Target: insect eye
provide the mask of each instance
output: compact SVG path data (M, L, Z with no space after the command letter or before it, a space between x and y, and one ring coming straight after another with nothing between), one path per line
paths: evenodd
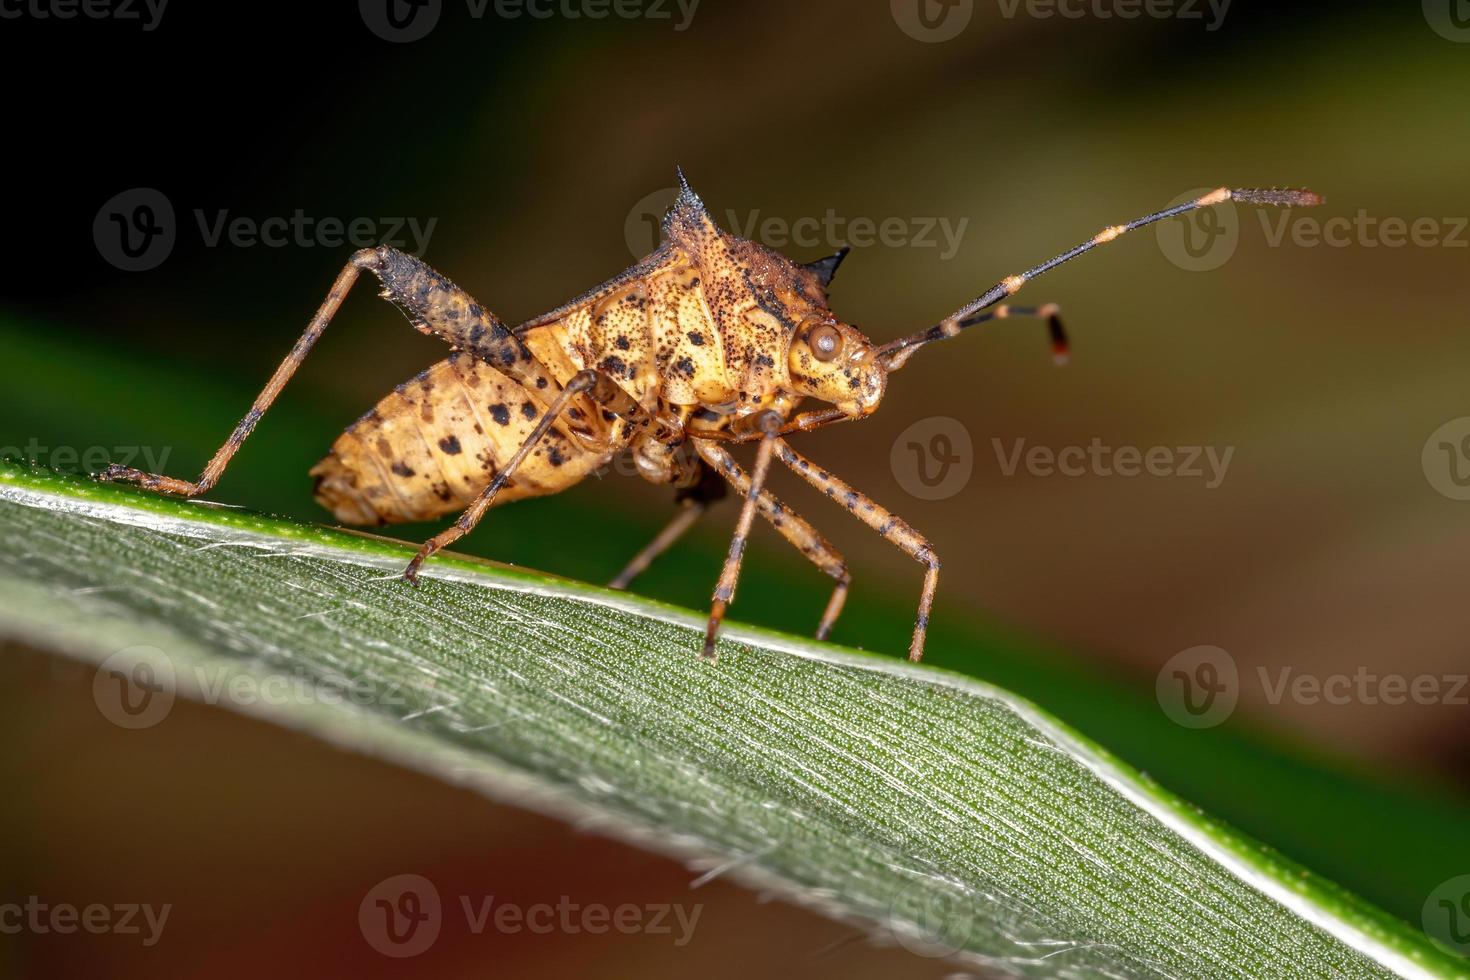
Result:
M830 324L821 324L812 329L808 336L808 345L817 361L826 362L831 361L839 355L842 345L842 339L838 330Z

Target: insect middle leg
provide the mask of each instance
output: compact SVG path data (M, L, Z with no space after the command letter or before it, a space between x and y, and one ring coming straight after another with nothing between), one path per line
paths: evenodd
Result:
M698 520L712 504L724 498L727 492L725 481L713 470L695 457L695 471L690 483L676 492L676 514L651 542L638 552L609 583L609 588L620 590L625 589L656 559L676 543Z
M676 543L698 520L708 508L708 503L700 499L691 499L679 503L675 515L647 546L638 552L608 584L609 589L624 590L661 555Z
M356 251L338 275L327 296L305 330L225 442L217 450L197 480L191 481L142 471L113 463L99 475L103 479L130 481L157 491L192 497L208 492L218 481L224 469L307 356L341 306L343 301L364 268L376 274L383 284L382 296L400 307L419 331L433 334L487 362L525 386L542 403L549 406L561 390L550 373L493 313L486 311L463 290L418 259L386 246Z
M762 489L757 497L757 506L761 515L789 542L809 560L837 582L816 631L816 639L823 640L827 638L843 607L851 580L844 558L818 531L767 490ZM701 457L728 480L743 495L749 495L751 477L721 445L707 442L696 442L695 446Z
M775 456L798 475L829 497L840 503L850 512L911 557L925 566L925 575L909 655L911 661L918 662L922 659L928 624L938 580L940 562L929 540L900 518L836 476L813 463L793 450L784 440L774 439Z

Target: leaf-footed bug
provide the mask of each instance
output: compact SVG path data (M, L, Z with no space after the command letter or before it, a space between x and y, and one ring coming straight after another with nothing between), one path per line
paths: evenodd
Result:
M1192 201L1104 229L1085 242L1018 275L1009 276L932 327L878 346L828 309L827 288L847 249L807 265L719 229L680 171L678 196L663 221L664 242L636 265L555 310L511 328L419 259L387 246L360 250L346 264L305 332L196 482L151 474L115 463L99 476L191 497L208 492L325 329L363 269L379 278L382 297L400 307L415 328L450 343L452 354L397 389L344 431L325 458L313 468L317 500L347 524L377 524L424 520L462 509L453 525L423 544L404 572L414 582L424 561L471 530L491 506L565 490L628 449L644 479L676 488L681 511L611 584L621 589L680 536L730 483L744 501L712 602L702 654L713 658L717 633L734 593L748 534L757 512L836 583L816 633L826 638L844 603L850 580L844 559L814 528L764 487L773 459L779 461L925 567L925 575L908 659L920 661L941 563L931 542L898 516L792 449L784 436L868 416L879 407L889 376L922 347L988 321L1021 315L1046 320L1057 359L1065 358L1066 338L1055 305L1019 307L1004 302L1030 280L1124 233L1182 213L1231 201L1287 207L1319 205L1320 196L1305 190L1219 188ZM758 443L749 471L736 463L724 443ZM808 399L826 407L797 410Z

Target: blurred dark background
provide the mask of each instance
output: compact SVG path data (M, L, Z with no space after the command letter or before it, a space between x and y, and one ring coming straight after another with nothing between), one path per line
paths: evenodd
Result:
M1192 800L1412 922L1436 882L1470 870L1463 832L1470 775L1469 605L1467 306L1470 26L1452 5L1183 3L1169 16L1118 16L1128 3L974 0L537 2L395 6L399 32L381 0L318 5L168 4L160 15L61 18L39 0L0 20L9 220L0 290L0 446L61 469L146 449L173 475L194 476L294 340L354 245L323 219L403 242L512 323L540 313L618 271L654 244L652 225L681 164L720 222L806 260L855 243L831 293L836 312L882 340L930 323L993 283L1094 233L1208 186L1307 185L1328 197L1324 208L1287 215L1238 209L1134 234L1027 287L1027 300L1061 302L1075 342L1071 365L1054 369L1038 326L1014 320L914 358L872 420L803 437L798 446L929 533L946 560L929 659L1018 690ZM304 972L342 957L363 975L403 968L352 946L356 901L382 876L406 870L541 894L617 895L616 867L646 892L686 893L689 876L675 866L208 709L189 711L140 741L95 719L84 683L32 651L5 659L9 839L27 844L0 887L121 901L133 886L179 904L173 943L142 953L109 937L11 941L11 961L39 973L109 960L118 974ZM361 288L227 473L214 499L318 521L306 472L347 422L444 352ZM462 550L592 581L606 581L667 516L667 493L615 473L558 497L495 512ZM723 969L794 961L817 974L940 969L717 883L708 928L680 959L638 944L616 946L625 969ZM847 554L857 574L851 610L833 639L898 656L906 647L919 568L814 494L783 479L777 487ZM759 529L734 617L805 632L817 621L827 581ZM1174 473L1200 448L1230 460L1222 476L1061 474L1006 463L1017 447L1089 447L1168 447ZM698 608L706 602L735 510L727 505L637 585L640 592ZM1225 651L1237 704L1199 729L1174 724L1167 665L1201 645ZM484 935L445 943L417 967L447 973L587 968L564 943L506 949ZM1432 679L1435 695L1389 704L1381 678ZM1345 697L1314 697L1281 681L1346 677ZM122 250L121 227L168 229L135 257ZM275 246L247 234L302 216ZM970 475L929 487L947 461Z

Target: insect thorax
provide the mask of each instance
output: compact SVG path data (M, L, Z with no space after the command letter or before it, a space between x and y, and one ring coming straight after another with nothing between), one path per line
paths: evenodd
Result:
M765 408L786 412L794 402L786 354L794 334L808 317L827 315L825 291L814 273L763 246L722 232L705 218L697 225L675 221L670 240L649 257L593 292L518 329L534 352L552 359L562 352L577 369L593 368L608 374L647 410L683 421L695 414L736 418Z

